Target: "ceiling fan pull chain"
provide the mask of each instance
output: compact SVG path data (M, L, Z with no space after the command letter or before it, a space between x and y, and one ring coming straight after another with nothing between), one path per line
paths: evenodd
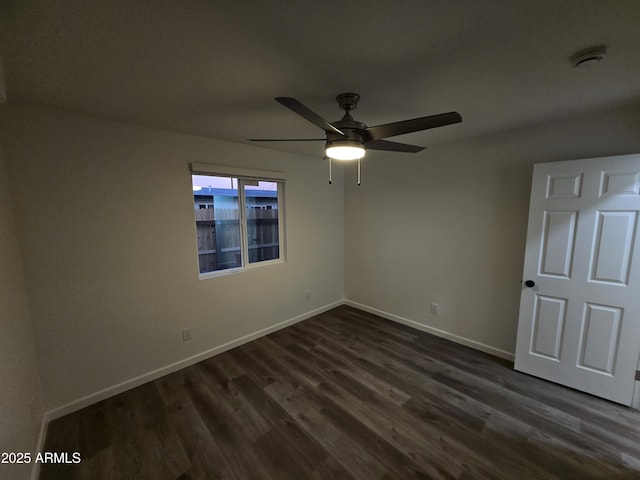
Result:
M332 161L331 157L326 157L326 156L323 158L328 158L329 162L329 185L333 184L332 183Z
M361 159L358 159L357 162L357 185L360 186L361 182Z

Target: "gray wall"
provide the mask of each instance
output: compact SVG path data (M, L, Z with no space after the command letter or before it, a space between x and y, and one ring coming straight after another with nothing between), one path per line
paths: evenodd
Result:
M343 299L344 240L343 186L339 177L333 186L327 186L325 164L304 157L164 131L154 130L36 107L14 106L3 111L1 127L17 214L17 228L24 255L24 268L47 409L53 410L235 340ZM189 162L210 163L282 171L286 173L286 263L199 281ZM191 326L194 340L182 343L181 329Z
M0 452L27 452L34 453L43 416L41 388L32 333L32 326L29 311L19 244L14 225L14 214L9 193L9 183L6 171L4 151L0 145L0 380ZM0 465L0 479L15 480L28 478L31 465L5 465Z
M586 116L549 121L540 124L454 144L429 148L418 156L369 155L363 165L363 181L359 188L350 180L355 173L345 171L345 272L346 298L361 305L446 334L485 350L508 358L514 351L520 296L532 168L534 163L640 152L640 107L631 105ZM441 314L436 316L429 313L431 303L440 304Z

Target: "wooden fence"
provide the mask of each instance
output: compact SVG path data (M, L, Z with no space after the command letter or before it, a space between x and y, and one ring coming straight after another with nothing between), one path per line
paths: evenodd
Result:
M195 209L196 221L234 220L239 220L239 210L231 208L209 208L207 209ZM247 208L246 213L247 219L278 219L278 209Z
M200 273L232 268L241 266L239 209L208 208L195 210ZM246 213L247 232L249 256L249 263L279 258L279 242L278 209L247 208Z

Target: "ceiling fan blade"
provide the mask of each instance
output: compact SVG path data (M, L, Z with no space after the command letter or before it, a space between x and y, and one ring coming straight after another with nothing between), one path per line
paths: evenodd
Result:
M276 142L281 141L294 142L315 141L326 141L326 138L300 138L296 139L247 139L248 141L255 142Z
M344 133L340 130L332 125L307 107L294 98L288 97L276 97L275 100L320 128L325 131L339 134L344 136Z
M370 127L366 129L371 139L375 140L424 130L461 122L462 118L460 114L456 112L450 112L441 114L423 117L397 122Z
M416 153L421 151L425 149L425 147L417 146L401 143L393 142L385 140L377 139L379 140L373 140L365 143L365 147L368 149L377 150L390 151L412 153Z

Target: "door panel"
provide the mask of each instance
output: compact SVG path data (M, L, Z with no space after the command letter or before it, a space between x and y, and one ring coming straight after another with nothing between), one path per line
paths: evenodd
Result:
M546 198L578 198L581 196L582 182L582 173L577 174L561 175L547 175L547 183Z
M620 326L622 319L622 308L588 303L585 306L580 345L580 354L577 366L610 376L614 375L613 369L618 345Z
M598 211L595 239L591 263L592 267L591 280L623 285L627 287L631 264L631 253L635 238L637 215L637 211Z
M632 400L636 368L640 354L640 243L637 238L640 207L640 155L621 156L541 164L534 166L524 270L524 279L536 282L532 289L523 286L517 338L515 369L628 405Z
M575 242L575 229L578 212L574 211L544 211L544 234L543 243L541 251L540 274L569 278L572 263L574 240Z
M554 360L560 360L560 350L566 312L566 299L536 295L536 303L533 324L531 352Z
M640 196L640 171L632 171L630 172L603 172L602 177L601 196Z

